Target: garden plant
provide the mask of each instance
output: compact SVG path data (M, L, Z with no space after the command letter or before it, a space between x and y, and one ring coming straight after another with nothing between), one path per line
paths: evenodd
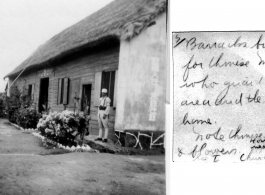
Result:
M88 125L90 118L90 116L84 114L83 112L75 113L71 111L66 110L60 113L55 112L51 112L48 114L43 114L42 118L40 118L38 123L37 126L38 129L41 133L41 135L47 138L63 145L66 146L72 147L73 146L82 145L84 140L84 136L89 134Z

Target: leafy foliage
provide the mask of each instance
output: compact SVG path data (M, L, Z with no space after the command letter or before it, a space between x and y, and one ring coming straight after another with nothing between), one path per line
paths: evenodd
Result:
M1 95L0 98L0 117L5 117L6 115L5 102L6 94L5 93Z
M17 124L24 128L36 128L38 121L41 116L35 109L33 102L33 101L30 96L25 95L20 91L16 88L13 92L10 97L6 96L5 95L4 102L5 109L7 112L9 117L9 121Z
M53 112L49 113L48 115L44 114L40 120L37 126L38 130L40 131L42 135L50 139L67 146L72 146L81 145L83 144L83 140L85 135L89 134L88 128L88 124L91 116L85 115L81 112L76 114L75 113L71 111L66 110L61 113Z
M22 108L15 112L16 123L22 127L25 128L34 128L34 130L37 126L38 121L41 117L41 114L36 111L36 110L29 108Z
M33 102L32 101L31 97L26 96L28 95L23 95L23 93L16 88L17 89L12 93L10 97L6 96L5 99L5 105L7 110L11 110L15 108L19 109L20 108L27 108L31 106Z

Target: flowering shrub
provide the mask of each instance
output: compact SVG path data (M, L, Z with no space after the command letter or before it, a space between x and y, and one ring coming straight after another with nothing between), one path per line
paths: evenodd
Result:
M28 108L22 108L15 112L16 123L22 127L25 128L33 128L35 129L37 127L38 121L41 117L41 114L36 111L36 110Z
M52 112L47 115L45 113L39 120L37 127L43 136L62 144L66 146L75 146L79 144L82 144L83 142L84 135L89 133L87 128L90 117L83 114L82 112L77 114L71 111L66 110L61 113L53 112Z

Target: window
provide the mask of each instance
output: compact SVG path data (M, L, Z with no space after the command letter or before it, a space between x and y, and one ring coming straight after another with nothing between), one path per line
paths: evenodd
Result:
M34 90L35 84L31 84L29 85L28 86L28 94L27 95L30 100L33 100L34 98Z
M33 100L34 88L34 84L30 84L28 85L24 85L23 88L23 93L22 91L23 99L24 101L29 100L27 101Z
M69 82L69 78L59 78L58 81L58 86L59 84L58 89L59 87L58 92L58 99L57 104L66 104L64 105L68 104L68 94Z
M27 96L31 99L32 91L32 85L29 85L28 88L28 92Z

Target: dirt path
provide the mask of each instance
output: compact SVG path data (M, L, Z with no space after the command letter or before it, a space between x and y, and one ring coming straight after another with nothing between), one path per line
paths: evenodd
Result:
M30 194L34 195L43 194L49 194L53 195L60 194L92 194L111 194L115 195L128 194L146 195L151 194L165 194L165 165L164 156L128 156L107 154L87 153L71 153L56 155L48 155L53 151L43 148L40 140L28 133L23 132L10 125L4 124L4 120L0 120L0 194Z

